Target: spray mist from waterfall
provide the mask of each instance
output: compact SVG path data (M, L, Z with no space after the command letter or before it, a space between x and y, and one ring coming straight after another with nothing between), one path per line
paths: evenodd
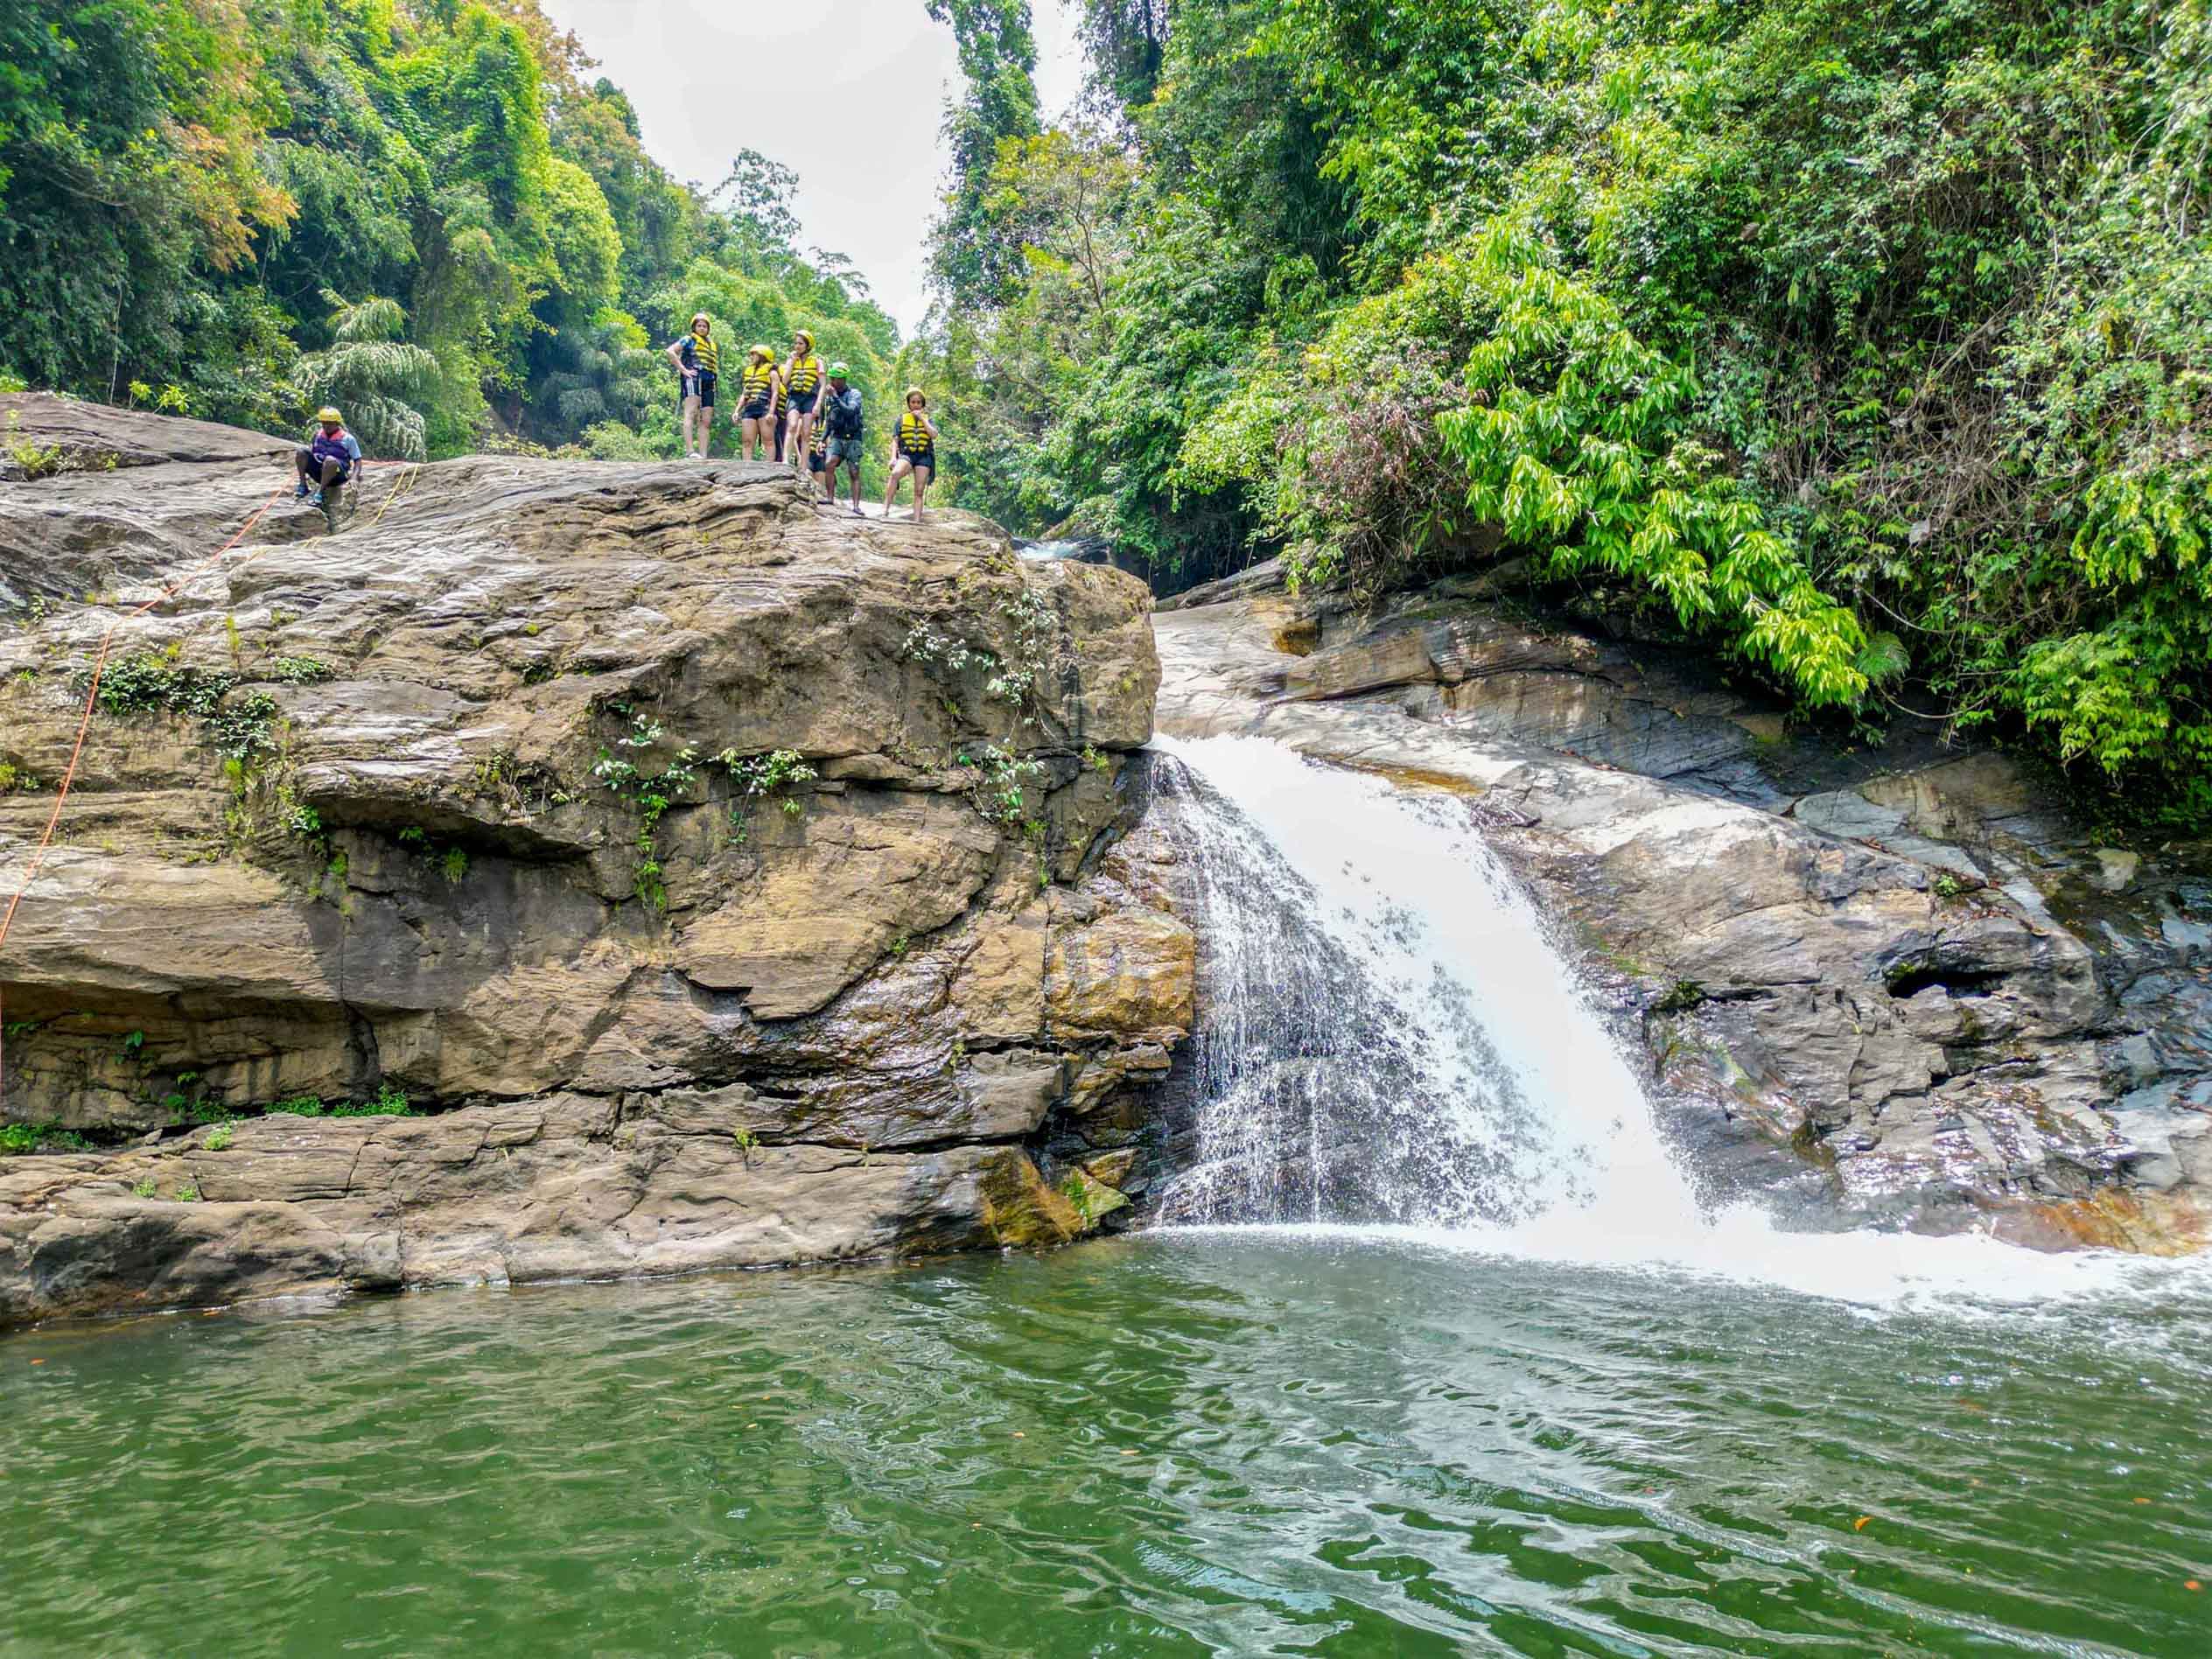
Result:
M1749 1205L1704 1214L1661 1138L1644 1088L1527 896L1484 843L1463 798L1399 790L1378 777L1320 766L1263 738L1222 738L1186 742L1162 738L1158 791L1204 916L1192 1155L1159 1200L1168 1225L1285 1228L1600 1265L1724 1274L1852 1301L1890 1305L1926 1297L2026 1302L2206 1273L2108 1253L2041 1256L1984 1237L1782 1232Z

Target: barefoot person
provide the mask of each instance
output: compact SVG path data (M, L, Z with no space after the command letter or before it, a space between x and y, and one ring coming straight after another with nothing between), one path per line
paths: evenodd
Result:
M815 413L822 382L822 366L814 349L814 337L809 330L799 329L794 335L793 351L782 371L788 398L790 421L785 444L795 472L802 469L811 447Z
M781 397L781 375L774 362L772 348L762 343L751 346L741 382L740 403L732 421L740 430L739 459L756 460L763 459L774 444L774 410Z
M667 346L667 355L679 374L682 435L686 458L706 458L710 446L718 365L718 350L711 337L711 323L704 312L693 316L689 334ZM694 424L697 427L696 452L694 446Z
M863 517L860 503L864 415L862 393L848 382L848 365L839 361L830 367L828 396L821 423L827 434L828 469L823 480L827 498L833 505L836 498L836 474L841 465L850 472L850 514Z
M887 483L885 508L887 516L892 511L901 478L911 475L914 480L914 508L912 517L918 523L924 518L924 497L935 469L934 444L939 434L927 411L928 397L919 388L910 388L906 394L906 410L895 426L892 472Z

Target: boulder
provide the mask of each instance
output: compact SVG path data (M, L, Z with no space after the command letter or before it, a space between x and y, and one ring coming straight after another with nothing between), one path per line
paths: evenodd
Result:
M1188 1028L1190 954L1105 858L1138 816L1124 756L1148 740L1158 674L1143 585L1110 567L1021 560L996 525L953 511L917 524L822 514L780 468L489 458L368 468L338 534L291 500L284 445L271 439L48 399L9 399L18 432L76 458L1 486L0 897L24 883L102 662L74 788L0 955L8 1032L0 1115L54 1149L0 1164L0 1310L15 1318L302 1288L662 1271L957 1246L999 1240L981 1172L1018 1155L1055 1192L1054 1146L1083 1150L1077 1122L1158 1075L1127 1055L1173 1046ZM278 1102L368 1102L405 1097L407 1116L362 1119L269 1112ZM94 426L118 459L84 459ZM202 1125L237 1119L220 1151Z

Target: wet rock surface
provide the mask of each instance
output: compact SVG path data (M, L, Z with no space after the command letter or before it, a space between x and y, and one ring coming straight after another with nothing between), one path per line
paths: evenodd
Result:
M1141 1091L1188 1027L1191 941L1151 881L1124 757L1148 739L1158 672L1142 584L1110 569L1021 561L995 525L952 512L919 526L820 514L780 470L738 464L620 466L495 458L369 469L339 534L292 498L277 441L102 410L98 437L122 458L0 483L0 894L20 884L70 754L101 638L116 632L74 791L0 957L6 1026L4 1120L49 1150L0 1162L0 1319L336 1286L668 1271L1072 1236L1146 1180ZM74 406L16 398L18 431L84 449ZM267 1113L277 1102L390 1102L403 1095L410 1116ZM276 504L219 567L200 567L273 492Z
M1847 1211L1893 1214L1935 1229L1988 1221L2022 1241L2170 1251L2202 1247L2212 1167L2212 847L2173 845L2151 854L2096 845L2002 753L1908 746L1893 754L1841 755L1785 730L1780 714L1679 658L1518 617L1478 578L1365 609L1294 600L1264 567L1186 596L1155 619L1166 676L1159 726L1174 735L1262 734L1323 759L1462 794L1578 940L1586 966L1646 1040L1676 1135L1732 1182L1802 1189L1810 1168ZM1799 1166L1745 1156L1747 1130L1790 1151Z

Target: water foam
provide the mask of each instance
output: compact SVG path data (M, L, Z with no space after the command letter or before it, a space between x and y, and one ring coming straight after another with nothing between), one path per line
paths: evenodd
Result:
M1524 893L1484 844L1464 802L1318 765L1264 738L1156 739L1186 772L1171 814L1208 915L1197 1060L1196 1160L1162 1200L1163 1215L1178 1226L1263 1228L1290 1236L1376 1242L1618 1270L1726 1278L1871 1306L2006 1306L2181 1289L2212 1292L2212 1268L2098 1250L2048 1255L1977 1234L1936 1237L1886 1231L1790 1232L1748 1204L1704 1214L1662 1144L1646 1092Z

